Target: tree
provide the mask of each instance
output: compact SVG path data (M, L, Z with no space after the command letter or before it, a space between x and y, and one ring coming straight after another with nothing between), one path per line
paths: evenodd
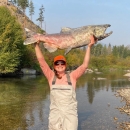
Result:
M103 46L99 43L100 44L95 45L93 50L93 54L96 56L98 56L102 55L102 50Z
M113 46L112 54L116 57L118 57L118 48L115 44L115 46Z
M31 17L31 21L32 19L32 15L34 15L34 6L32 0L31 0L29 4L29 14Z
M28 0L17 0L17 5L20 6L21 10L22 9L24 16L24 20L23 27L27 26L26 25L26 16L25 11L26 9L29 5Z
M25 15L25 11L26 9L29 5L28 0L17 0L18 7L19 5L22 10Z
M16 68L19 66L22 54L22 50L21 52L23 45L23 32L21 28L19 23L17 23L15 17L11 16L11 14L8 9L4 7L0 7L0 39L0 73L8 73L13 72L18 69Z
M110 42L107 49L108 56L109 55L110 55L112 51Z
M42 5L40 9L39 8L40 11L39 16L40 17L36 20L40 22L40 26L42 29L42 23L44 20L43 12L45 11L43 5Z
M107 49L106 44L105 44L102 49L102 55L107 56L108 52L107 54Z

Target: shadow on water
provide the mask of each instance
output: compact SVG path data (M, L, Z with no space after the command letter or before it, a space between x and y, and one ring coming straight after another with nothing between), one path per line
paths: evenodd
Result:
M25 76L27 77L15 78L5 78L7 79L1 78L0 81L0 130L47 130L48 125L49 105L50 104L49 97L49 90L48 83L45 77L41 76ZM127 119L127 117L120 114L115 108L121 104L119 99L114 96L115 91L120 88L124 87L128 87L130 83L126 77L123 77L123 72L116 72L112 73L107 73L95 74L97 73L87 74L83 75L77 82L77 91L76 89L78 104L78 110L79 126L78 130L86 130L84 129L93 130L105 130L107 129L112 130L116 130L116 125L113 120L113 116L117 117L121 120Z

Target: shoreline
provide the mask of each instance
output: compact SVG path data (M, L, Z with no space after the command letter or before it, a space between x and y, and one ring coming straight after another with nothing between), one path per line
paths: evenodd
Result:
M130 116L130 87L127 88L125 88L117 90L115 95L117 96L115 97L121 97L121 101L124 101L125 103L125 105L121 107L116 108L122 113L128 115L126 116ZM130 121L126 122L118 122L119 124L119 128L123 129L124 130L129 130L130 128Z

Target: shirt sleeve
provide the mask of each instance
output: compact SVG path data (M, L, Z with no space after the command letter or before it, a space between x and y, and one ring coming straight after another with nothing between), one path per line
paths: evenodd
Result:
M81 66L80 66L75 70L71 72L72 77L76 80L82 75L83 75L86 69L82 64Z
M38 58L39 63L43 73L44 73L45 76L48 80L48 82L51 78L54 72L52 71L44 59L45 58Z

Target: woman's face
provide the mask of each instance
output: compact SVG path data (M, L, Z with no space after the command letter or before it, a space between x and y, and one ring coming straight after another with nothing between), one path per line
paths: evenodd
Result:
M61 72L65 72L66 67L66 63L67 62L63 61L59 60L61 61L56 61L54 64L54 69L58 72L63 73Z

